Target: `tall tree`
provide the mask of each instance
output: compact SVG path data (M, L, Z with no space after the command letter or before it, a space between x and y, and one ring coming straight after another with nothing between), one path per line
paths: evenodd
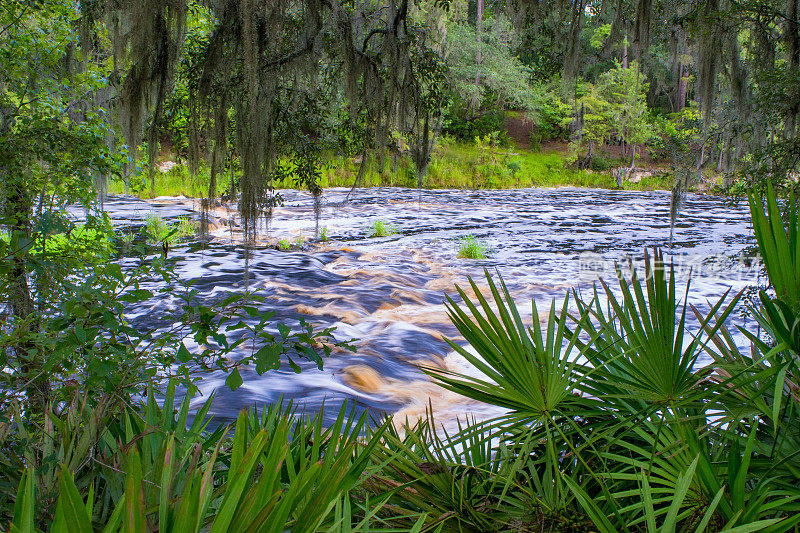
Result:
M92 68L79 68L84 64L78 51L77 14L71 5L56 0L16 1L5 3L0 12L0 120L0 224L7 230L7 238L0 241L0 292L5 298L9 345L0 355L2 365L17 372L16 386L25 390L31 412L42 414L50 400L50 368L47 354L36 348L36 340L40 335L41 302L48 298L50 268L32 253L33 247L52 233L69 228L71 223L64 215L64 205L69 202L89 204L94 196L92 171L105 174L112 169L113 159L106 145L107 125L93 109L96 94L103 90L103 72Z

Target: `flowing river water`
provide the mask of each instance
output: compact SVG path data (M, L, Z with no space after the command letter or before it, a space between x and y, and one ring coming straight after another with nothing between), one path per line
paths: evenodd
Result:
M671 250L669 217L670 193L617 191L569 188L490 191L436 190L419 192L411 189L379 188L361 190L345 204L346 189L326 189L321 223L332 241L308 243L301 249L283 251L264 245L247 251L240 245L241 233L222 226L211 232L213 237L204 247L182 245L169 252L177 258L180 277L192 281L201 298L210 300L247 287L264 298L263 310L276 310L277 319L293 326L303 315L316 327L335 326L338 340L355 339L356 353L334 351L320 371L313 362L301 363L302 372L296 374L287 366L260 376L253 371L243 372L244 385L234 392L224 386L225 374L208 373L199 384L204 397L217 390L211 413L223 420L234 418L240 409L274 402L282 395L309 411L323 409L331 416L345 399L376 414L391 413L414 420L432 406L437 420L448 422L467 415L482 419L498 413L498 409L465 400L430 383L418 366L431 365L467 373L475 371L444 342L444 337L461 340L445 313L444 297L472 276L485 292L484 268L502 275L521 311L530 318L530 299L535 299L542 315L554 298L560 301L569 289L590 290L598 275L613 280L613 264L630 258L640 265L646 247L664 246L666 258L674 260L680 288L692 270L690 302L703 306L731 288L737 290L757 283L759 268L751 253L754 245L746 203L730 206L722 198L688 194L678 217ZM308 193L284 190L285 206L275 209L264 239L314 237L314 201ZM192 200L162 199L147 203L129 198L112 198L105 207L117 224L139 225L151 211L163 216L198 215ZM458 259L456 239L470 234L490 245L487 260ZM145 324L159 321L159 310L176 303L164 296L130 310L132 320ZM397 235L369 238L369 226L378 219L396 227ZM745 319L736 314L732 321L742 325ZM227 215L224 207L214 214Z

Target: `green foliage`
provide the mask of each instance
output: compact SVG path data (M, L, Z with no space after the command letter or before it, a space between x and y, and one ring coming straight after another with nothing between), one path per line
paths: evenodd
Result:
M575 104L580 107L578 112L582 119L581 123L582 127L570 144L571 153L570 158L574 163L585 146L589 148L586 157L590 166L596 148L602 146L609 137L612 130L612 116L611 112L612 106L604 97L601 91L597 86L590 84L583 84L581 88L582 96ZM567 118L561 125L567 127L572 118Z
M624 68L619 64L601 75L596 84L586 83L577 84L575 106L577 119L567 116L562 118L561 126L566 127L574 122L579 126L571 142L572 160L575 161L582 157L581 168L590 165L596 148L600 147L613 137L633 146L634 155L636 146L650 142L654 135L646 99L649 84L645 76L641 73L637 62L633 62L629 68Z
M650 141L650 149L656 157L678 159L679 164L683 158L675 157L689 153L693 144L701 140L702 127L697 109L693 107L686 107L679 113L663 116L654 116L652 125L654 136ZM690 163L694 161L689 159Z
M28 250L31 255L42 260L48 260L70 258L80 261L94 263L108 260L114 252L112 243L113 229L103 222L92 222L88 225L72 225L68 223L68 228L66 233L41 234L32 244ZM10 241L9 234L3 234L0 239L7 247Z
M128 178L127 191L125 182L118 180L113 181L109 187L109 193L114 194L133 193L143 198L150 198L160 196L176 196L199 197L207 196L210 177L210 168L201 161L195 174L190 173L188 165L180 162L165 172L156 169L154 177L155 189L151 190L148 182L149 178L149 172L143 159ZM233 175L238 175L237 168L226 168L216 176L219 184L229 184Z
M30 410L41 416L50 395L51 374L55 374L62 357L55 353L51 364L49 347L37 341L61 334L47 330L52 324L49 318L62 314L56 309L65 289L71 285L74 270L83 268L84 259L94 262L97 257L85 249L88 240L98 240L108 229L92 209L82 237L69 238L75 226L65 215L67 203L87 205L95 194L93 177L117 173L122 156L111 152L105 140L111 133L101 113L90 105L92 95L104 88L109 70L90 61L83 69L77 69L75 50L78 41L76 9L63 1L5 2L0 10L0 175L0 226L8 230L8 238L0 240L0 290L9 315L0 328L0 411L6 407L5 399L23 394ZM71 253L53 255L48 243ZM101 257L105 247L101 244L96 250Z
M768 182L766 195L754 191L749 195L750 209L753 220L753 227L770 282L778 298L790 306L795 313L800 312L800 224L797 211L797 201L793 194L789 201L788 228L784 228L784 222L776 200L776 195L772 184ZM766 212L763 210L766 202Z
M537 122L536 128L532 132L536 137L537 143L552 139L561 139L568 138L569 131L568 124L574 113L573 107L562 98L561 82L558 78L544 82L539 82L533 86L536 104L534 108Z
M569 154L556 151L537 153L503 146L503 136L497 133L494 147L491 138L492 130L480 135L483 140L488 134L490 141L475 144L472 136L469 143L454 142L450 137L442 138L431 159L424 186L428 188L457 188L470 189L569 186L612 188L617 185L613 177L608 173L609 169L622 163L604 156L598 151L592 161L591 169L593 173L578 170L567 165ZM396 170L390 157L385 158L384 167L379 169L370 164L362 183L368 186L416 187L416 178L410 156L398 156ZM360 163L352 158L335 157L328 155L325 164L320 166L319 186L324 187L352 187ZM178 195L188 192L182 181L172 182L170 176L177 170L173 169L169 173L157 176L155 195ZM643 190L671 188L669 180L653 178L635 184L627 183L626 188ZM291 180L275 182L276 187L294 187L298 184ZM114 184L110 190L122 193L121 184ZM203 195L202 190L198 184L194 194ZM142 195L150 196L149 190Z
M476 239L473 235L467 235L467 236L457 239L457 249L458 247L457 257L471 259L486 259L488 251L488 245L485 243Z
M324 225L320 232L319 239L322 242L328 242L331 240L328 234L328 227Z
M610 106L610 110L615 133L627 143L634 146L648 142L652 135L646 97L649 87L649 83L646 77L641 71L638 63L634 61L627 69L619 65L605 73L600 78L599 84Z
M149 531L156 527L160 531L245 531L255 528L261 531L314 531L321 527L338 527L332 517L334 506L357 485L386 426L376 428L365 440L366 415L357 416L344 405L331 426L324 428L321 417L296 415L291 405L277 404L261 412L241 413L233 426L209 432L207 415L213 397L204 403L190 425L187 421L191 396L186 396L174 412L175 389L171 387L161 407L151 393L140 409L124 411L106 420L99 439L82 453L95 455L97 466L85 467L52 466L58 473L54 488L58 496L55 508L47 508L42 500L41 472L27 467L19 483L10 531L34 531L38 522L50 531ZM83 430L75 427L62 436L67 439L80 436ZM101 491L84 489L87 475Z
M499 101L529 109L533 102L528 69L511 53L515 36L509 20L499 13L494 16L484 18L480 41L473 25L453 17L448 21L447 33L449 80L454 91L460 99L468 104L468 109L479 110L484 103ZM481 56L480 63L477 59L479 48Z
M377 220L372 223L369 229L369 233L371 237L384 237L397 234L399 230L397 226L393 224L389 224L383 220Z
M612 28L612 24L604 24L595 29L591 37L590 42L591 47L597 50L602 48L609 37L611 33Z
M155 213L150 213L146 220L145 231L149 244L154 245L159 244L169 236L170 232L169 227L164 219Z
M620 301L610 287L601 281L608 312L604 311L600 296L596 290L592 305L578 304L581 315L580 327L590 334L594 347L577 341L599 376L614 375L616 383L624 383L624 387L616 392L655 406L674 407L678 401L694 401L693 393L701 393L695 386L699 377L695 372L695 364L701 353L702 337L687 338L686 312L689 287L688 283L681 308L677 300L674 274L671 265L668 272L660 251L655 251L652 260L646 255L644 285L633 269L629 282L618 268ZM712 307L708 317L701 320L701 329L708 335L715 335L738 301L737 295L719 316L715 315L723 306L727 293Z
M487 280L497 310L496 314L490 311L489 303L471 279L470 284L479 303L475 306L462 289L456 288L468 311L463 310L448 296L448 313L453 323L471 346L476 350L477 355L449 340L450 346L477 368L486 378L462 376L452 372L429 370L447 389L475 399L512 410L515 416L537 420L545 419L565 408L564 403L574 401L573 391L576 385L575 363L570 358L574 341L562 350L567 333L568 298L557 315L555 305L551 306L545 337L538 320L534 320L532 332L525 327L506 286L502 281L499 289L487 274ZM536 306L532 303L533 316L538 317Z
M487 442L493 438L515 450L506 460L515 465L511 478L498 475L494 482L541 509L537 523L558 527L564 515L576 517L575 529L588 518L598 531L787 531L800 522L800 479L795 471L775 464L795 463L800 436L793 428L799 414L796 402L785 395L797 383L788 363L798 357L788 341L773 348L753 338L755 348L767 360L751 359L741 355L724 325L739 297L725 304L723 296L704 316L696 309L700 331L691 332L686 318L688 291L679 303L674 276L657 251L645 264L645 276L625 278L619 270L619 286L613 289L604 283L586 301L575 291L573 303L553 304L543 323L534 302L532 326L525 323L502 279L499 288L487 274L488 297L470 280L476 303L458 288L461 305L448 298L448 312L471 349L452 342L450 346L480 371L481 375L464 375L435 368L425 369L444 387L470 398L506 408L509 414L483 426L465 429L454 438L462 439L474 429ZM776 321L765 305L763 324L771 331L786 325L786 319ZM709 367L696 368L698 356L706 350L714 361ZM518 501L512 498L502 511L515 509ZM530 489L508 488L519 482Z
M150 213L146 219L145 232L149 244L155 246L162 245L166 251L170 247L180 242L188 239L192 237L196 234L196 223L187 217L180 217L174 224L168 224L165 220L155 213Z
M282 239L277 242L277 246L279 250L281 250L286 251L291 249L293 244L289 241L285 239Z
M469 141L475 138L484 136L500 130L503 126L504 120L504 113L498 109L491 109L476 116L471 116L465 112L467 104L464 100L455 99L445 114L445 121L442 127L442 133L463 141Z

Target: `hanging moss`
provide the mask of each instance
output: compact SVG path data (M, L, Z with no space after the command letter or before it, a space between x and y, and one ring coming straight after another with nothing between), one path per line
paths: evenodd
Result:
M652 0L639 0L636 4L636 12L633 29L633 43L636 59L642 64L646 64L645 58L648 52L651 30L652 4Z
M579 0L575 2L572 2L572 6L570 14L568 41L564 62L564 77L566 81L577 76L581 52L580 34L585 7L585 0Z

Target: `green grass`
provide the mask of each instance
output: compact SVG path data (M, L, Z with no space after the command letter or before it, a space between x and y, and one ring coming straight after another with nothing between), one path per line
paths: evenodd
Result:
M277 242L277 247L279 250L286 251L290 250L292 247L292 243L286 239L282 239Z
M458 248L457 258L476 259L486 259L489 248L487 244L478 240L472 235L468 235L457 240Z
M467 143L453 143L445 140L437 147L430 163L423 187L429 189L451 188L458 189L497 189L568 186L616 189L616 182L609 172L571 169L567 164L565 152L536 152L520 148L480 146ZM395 172L391 158L387 156L382 169L377 169L374 164L370 165L363 179L363 186L389 186L416 187L417 183L412 163L408 157L400 158ZM351 187L360 163L354 158L336 157L330 159L322 172L320 183L323 187ZM671 189L671 180L667 177L644 178L640 183L625 183L624 189L636 190Z
M186 165L180 164L165 173L155 170L155 191L150 191L150 179L147 171L140 171L130 177L127 193L134 194L141 198L152 198L160 196L169 196L204 197L208 195L210 176L210 169L201 163L197 175L191 175ZM122 180L113 180L108 185L108 193L114 195L126 194L125 185ZM218 194L226 190L230 182L230 170L226 171L217 175Z
M498 189L569 186L616 189L616 181L608 171L576 170L568 166L566 151L535 151L512 147L496 147L457 142L443 139L436 148L423 184L424 189L450 188L455 189ZM202 165L197 176L191 176L185 166L177 166L165 173L156 172L156 190L151 192L146 172L130 178L131 191L143 198L184 195L190 197L201 197L208 193L209 170ZM367 166L361 186L417 187L417 181L414 167L409 155L400 156L395 163L388 153L380 169L373 160ZM352 187L359 168L361 159L328 154L323 157L320 173L319 184L323 187ZM625 183L624 188L630 190L671 189L671 177L655 176L636 183ZM109 190L110 194L122 194L125 190L121 181L110 183ZM230 180L230 172L219 176L219 191L225 190ZM296 183L290 179L274 183L276 188L296 188Z
M117 234L117 238L120 243L125 247L130 247L133 243L136 237L136 232L129 230L125 230Z
M567 166L566 153L556 151L538 152L512 147L495 147L443 140L436 149L423 184L425 189L501 189L573 186L611 189L616 188L616 182L608 171L576 170ZM156 174L156 189L152 192L146 172L130 178L130 191L142 198L152 198L158 196L177 196L200 197L208 194L209 170L202 166L197 176L191 176L185 166L177 166L168 172ZM417 187L416 172L409 156L398 157L396 164L388 154L379 169L374 161L368 164L361 185L365 187ZM352 187L360 164L359 158L328 155L323 158L319 183L323 187ZM623 188L632 190L670 189L671 178L655 176L636 183L626 183ZM109 194L121 194L126 191L121 180L109 184ZM274 183L277 189L289 189L297 187L291 179ZM230 172L219 176L219 191L224 190L230 181Z
M147 218L145 228L145 232L148 244L153 245L162 245L171 246L196 234L196 226L195 222L185 217L179 218L177 222L172 224L167 223L165 220L155 213L151 213Z
M377 220L372 223L369 229L370 237L384 237L397 234L398 233L398 229L396 225L390 224L383 220Z

